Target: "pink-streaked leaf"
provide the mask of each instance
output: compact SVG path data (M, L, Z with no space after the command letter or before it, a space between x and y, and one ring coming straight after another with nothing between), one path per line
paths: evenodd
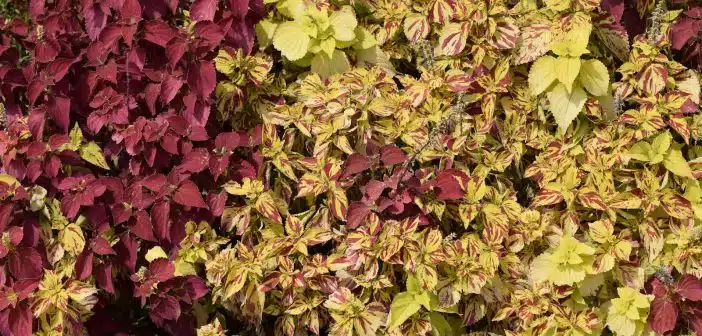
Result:
M190 18L195 21L201 21L205 20L212 21L214 18L215 12L217 8L217 4L218 0L196 0L192 6L190 12Z

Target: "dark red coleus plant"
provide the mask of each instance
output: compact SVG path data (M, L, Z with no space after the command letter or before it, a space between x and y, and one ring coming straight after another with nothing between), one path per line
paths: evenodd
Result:
M647 292L656 296L651 303L651 308L649 316L649 326L656 332L660 334L664 334L674 330L678 325L683 325L687 328L688 326L698 334L702 334L702 281L694 276L689 274L685 274L676 281L662 277L654 277L646 285Z

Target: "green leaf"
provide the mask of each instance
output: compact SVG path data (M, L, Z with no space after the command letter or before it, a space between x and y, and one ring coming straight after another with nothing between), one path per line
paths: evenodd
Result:
M334 34L334 38L339 41L352 41L355 37L355 30L358 24L355 14L353 10L350 6L343 6L340 11L335 11L330 17L330 22L333 29Z
M407 278L406 285L406 287L408 292L419 292L423 290L416 276L409 274Z
M77 150L81 144L83 140L83 136L82 131L77 123L76 123L71 131L70 130L69 136L70 140L69 144L70 144L68 149L73 150Z
M430 312L429 315L430 321L432 328L432 336L438 336L453 335L453 330L451 326L441 313L435 312Z
M562 56L555 59L554 68L556 72L556 76L559 81L566 86L568 92L571 92L573 83L577 77L580 70L581 60L577 57Z
M327 77L333 74L343 72L350 68L350 64L344 52L336 49L333 53L331 58L327 57L326 54L322 53L317 54L312 60L311 67L311 71L318 74L322 77Z
M652 141L651 146L651 151L649 154L650 163L655 164L663 161L664 156L668 151L670 147L672 137L668 131L660 134Z
M96 166L100 167L104 169L110 169L104 157L102 150L96 142L90 142L82 146L81 146L79 151L82 158L88 162Z
M628 154L633 158L637 160L646 162L650 160L649 153L651 153L651 145L644 141L640 141L633 145Z
M273 40L275 32L279 24L274 23L267 19L261 21L256 25L255 29L257 41L260 47L264 48L271 44Z
M296 22L292 21L290 22L285 22L279 25L275 32L273 43L274 47L282 53L282 55L292 61L298 60L304 57L308 50L310 43L310 38L304 31L302 26Z
M554 89L547 93L551 111L560 129L565 132L570 124L578 115L586 102L587 96L584 90L578 85L574 86L570 94L562 83L553 88Z
M607 93L609 85L609 74L604 64L598 60L584 60L582 63L579 78L578 76L579 81L588 92L595 96L603 96Z
M528 77L529 87L532 95L536 96L546 90L557 78L557 74L555 66L556 62L555 58L551 56L543 56L535 61L532 65Z
M679 176L685 177L694 178L690 167L688 163L684 158L680 150L678 149L671 149L666 156L663 162L664 166L670 171Z
M355 29L356 41L353 45L353 49L357 50L368 49L378 44L373 34L366 29L362 27L358 27Z
M415 299L414 293L408 292L402 292L395 296L391 305L387 325L387 329L390 330L398 327L414 314L418 312L421 306Z

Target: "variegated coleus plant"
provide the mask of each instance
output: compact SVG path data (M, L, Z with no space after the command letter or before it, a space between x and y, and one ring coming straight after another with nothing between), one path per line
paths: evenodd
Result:
M85 1L76 4L32 0L24 20L2 22L0 169L0 333L10 335L158 334L189 335L461 335L637 335L702 333L701 160L702 116L699 112L700 78L671 47L695 11L678 2L613 0L521 1L414 0L342 1L309 0Z

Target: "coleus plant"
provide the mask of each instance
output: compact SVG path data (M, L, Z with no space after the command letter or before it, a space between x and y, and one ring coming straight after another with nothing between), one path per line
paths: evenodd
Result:
M702 273L701 231L702 116L698 111L701 78L682 54L669 51L680 43L674 20L694 19L694 5L680 2L611 0L519 1L386 0L382 1L230 0L158 1L31 1L23 13L11 12L0 23L0 234L0 333L10 335L161 334L184 335L445 335L494 333L508 335L634 335L695 332L697 321L696 291ZM677 282L660 275L661 267L683 276Z

